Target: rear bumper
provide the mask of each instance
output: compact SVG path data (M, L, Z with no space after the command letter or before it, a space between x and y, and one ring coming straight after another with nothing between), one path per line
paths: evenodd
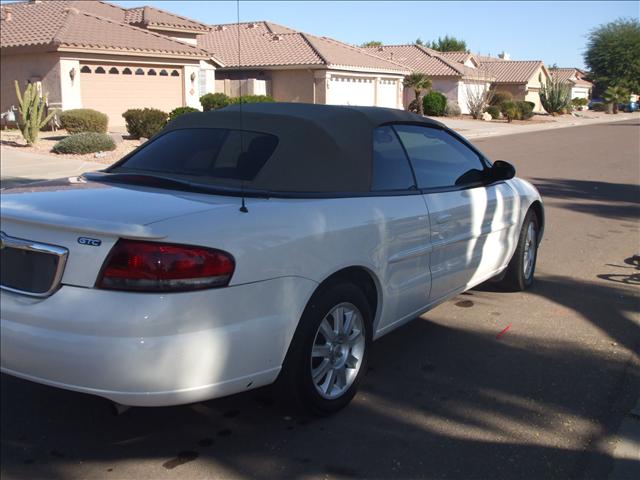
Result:
M7 292L1 292L0 327L0 355L2 372L39 383L101 396L125 405L158 406L188 403L228 395L271 383L276 379L304 306L316 286L315 282L297 277L285 277L256 283L205 291L173 294L139 294L64 286L50 298L38 299Z

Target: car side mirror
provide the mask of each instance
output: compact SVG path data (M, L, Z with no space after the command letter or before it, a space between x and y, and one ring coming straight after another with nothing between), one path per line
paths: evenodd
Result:
M493 162L491 170L491 176L493 180L507 180L511 179L516 175L516 171L514 166L508 162L500 160L496 160L498 161Z

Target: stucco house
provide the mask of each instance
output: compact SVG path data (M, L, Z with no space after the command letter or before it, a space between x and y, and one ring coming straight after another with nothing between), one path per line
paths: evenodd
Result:
M593 83L592 83L585 79L586 73L576 68L550 68L549 72L551 76L559 79L570 86L571 90L571 98L582 98L589 99L593 88Z
M129 108L153 107L168 111L179 106L200 107L199 95L215 89L215 68L223 65L220 61L195 45L197 34L209 30L208 26L161 10L148 7L127 9L101 1L46 1L32 0L27 2L4 4L0 10L1 111L6 111L17 103L14 81L36 83L42 93L47 93L50 108L93 108L108 114L111 126L125 124L121 114Z
M267 21L257 21L237 24L213 25L209 31L198 36L198 47L219 58L224 65L216 70L216 91L233 96L240 94L269 94L279 101L388 107L402 108L403 77L410 72L403 65L380 58L363 49L346 44L330 38L316 36ZM240 37L240 51L238 51L238 37Z
M521 61L490 57L479 57L479 66L491 73L495 78L493 85L494 90L511 92L515 100L520 100L529 101L535 104L534 112L540 113L544 112L540 98L540 91L541 85L549 79L549 72L542 61L538 60L527 60Z
M479 66L472 55L464 52L446 52L446 54L415 44L406 44L404 45L388 45L367 47L367 50L379 57L405 66L413 72L422 73L428 76L432 82L432 88L446 95L449 102L455 102L460 106L462 113L470 113L467 103L468 93L484 89L488 89L494 80L494 76ZM403 104L405 108L415 97L412 88L404 88Z

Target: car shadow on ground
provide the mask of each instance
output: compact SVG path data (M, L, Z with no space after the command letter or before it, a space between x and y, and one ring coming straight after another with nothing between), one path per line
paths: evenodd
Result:
M539 191L543 199L554 199L553 205L573 211L609 218L615 218L623 220L640 218L640 184L625 184L596 181L565 179L531 178L532 182Z
M493 330L484 328L482 317L461 329L430 321L428 314L375 342L366 379L352 406L334 416L321 419L302 416L282 403L278 394L270 388L197 404L166 408L134 408L117 417L111 413L104 399L37 385L4 375L0 381L3 473L21 477L58 478L83 475L82 467L100 466L115 478L123 476L128 459L143 462L136 466L147 477L157 477L175 469L175 476L195 476L193 467L217 476L263 478L323 475L343 477L553 478L606 477L612 458L596 447L615 429L619 419L610 415L616 402L631 402L640 379L637 370L625 371L626 356L612 354L610 343L593 345L565 339L543 340L518 331L497 339ZM576 311L621 344L637 351L639 332L627 315L633 305L627 290L585 283L562 277L542 277L529 292ZM501 293L474 293L499 308ZM548 329L562 328L549 314ZM591 448L583 450L584 435L591 437ZM95 468L85 475L96 476Z

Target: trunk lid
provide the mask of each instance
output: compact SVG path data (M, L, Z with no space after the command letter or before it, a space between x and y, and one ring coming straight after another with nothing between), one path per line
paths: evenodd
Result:
M240 199L223 196L120 184L109 184L72 177L67 179L36 183L2 190L0 216L2 220L2 232L13 239L26 240L64 248L69 250L61 283L89 287L93 286L105 258L119 237L160 240L166 235L153 230L153 224L168 219L219 208L238 207Z

